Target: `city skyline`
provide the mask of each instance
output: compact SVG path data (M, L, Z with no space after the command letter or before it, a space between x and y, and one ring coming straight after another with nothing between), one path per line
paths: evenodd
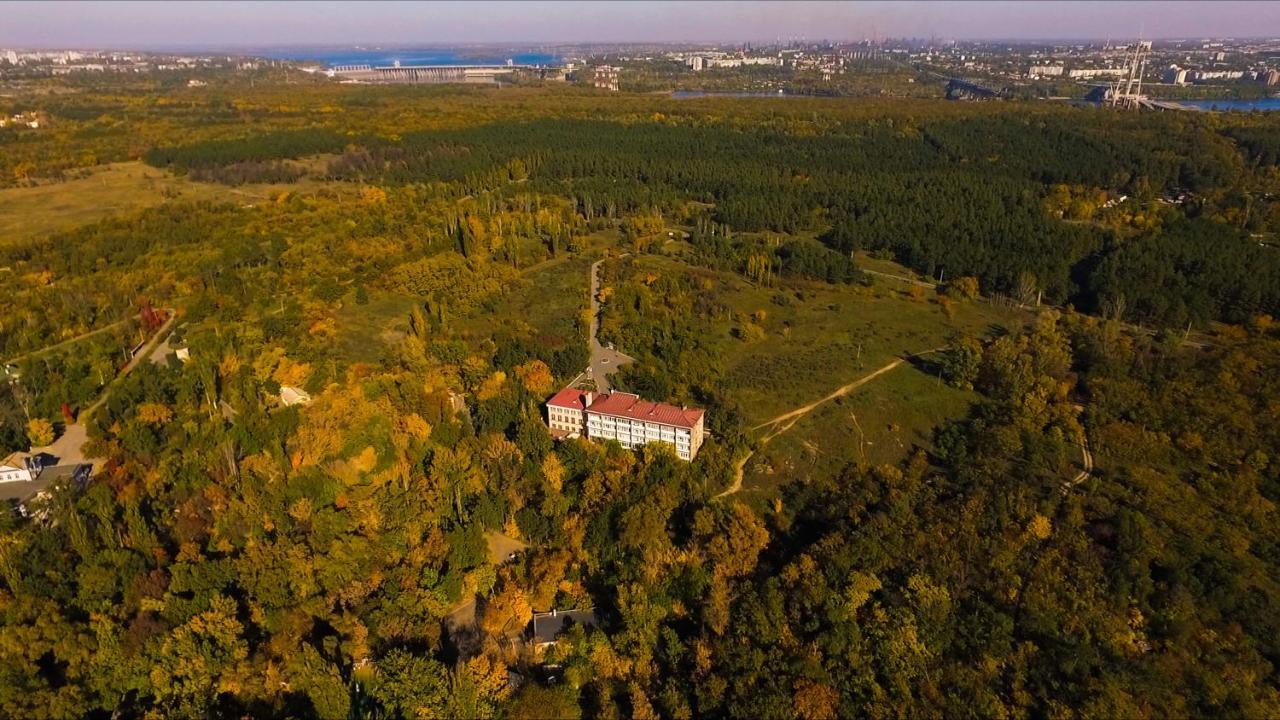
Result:
M62 3L9 3L0 33L0 45L28 48L227 48L365 44L400 45L627 43L757 42L784 39L851 41L872 38L934 37L957 40L1026 41L1280 36L1280 6L1273 2L1170 3L1048 2L653 2L588 3L555 1L543 3L506 2L456 3L201 2L166 4L144 2Z

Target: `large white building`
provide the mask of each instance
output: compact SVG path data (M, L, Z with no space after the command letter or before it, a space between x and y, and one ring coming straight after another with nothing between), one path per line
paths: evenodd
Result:
M1185 85L1187 81L1188 70L1172 64L1164 73L1162 77L1163 82L1167 84L1180 85Z
M1244 78L1244 72L1240 70L1214 70L1210 71L1202 70L1190 71L1188 78L1193 82L1203 82L1213 80L1238 80Z
M1063 75L1065 68L1061 65L1041 65L1029 67L1028 76L1033 78L1038 77L1059 77Z
M583 436L595 440L616 440L628 449L652 442L671 444L680 458L690 461L694 458L704 439L705 410L642 400L637 395L619 392L599 394L567 387L558 393L547 403L548 424L553 433L565 437Z
M1100 77L1123 77L1127 72L1126 68L1119 67L1113 68L1080 68L1069 70L1067 74L1069 78L1082 79L1090 79Z
M619 79L621 68L614 66L603 65L597 66L593 69L593 85L595 88L609 90L615 92L619 90Z

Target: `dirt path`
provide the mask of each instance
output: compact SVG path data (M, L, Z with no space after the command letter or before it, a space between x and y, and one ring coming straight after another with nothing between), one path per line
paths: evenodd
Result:
M892 370L905 362L907 358L899 358L859 379L838 388L823 398L780 415L752 428L757 430L773 426L773 431L766 435L762 442L766 442L790 428L802 417L824 403L847 394L879 376Z
M926 355L945 349L940 347L898 358L884 366L854 381L840 387L821 399L779 415L752 428L752 431L770 427L774 428L762 438L757 449L795 425L799 420L822 404L839 397L846 395L878 377L896 368L911 358ZM742 488L745 466L755 452L751 452L735 464L734 483L727 489L713 497L717 498L723 497L739 492Z
M31 357L35 357L52 352L64 347L111 330L117 327L133 321L133 317L127 317L123 319L102 327L37 350L31 351L22 355L11 358L5 362L9 364L16 364Z
M927 288L933 288L937 287L937 283L929 282L908 277L868 269L864 268L858 268L860 272L875 276L911 284Z
M734 473L734 481L730 487L714 496L713 499L720 498L739 492L742 488L744 477L745 466L755 452L750 452L735 464Z
M1070 480L1063 482L1062 491L1064 495L1091 477L1094 467L1093 457L1089 446L1087 434L1082 432L1081 439L1079 445L1082 455L1083 470ZM1083 412L1083 406L1076 405L1077 412Z

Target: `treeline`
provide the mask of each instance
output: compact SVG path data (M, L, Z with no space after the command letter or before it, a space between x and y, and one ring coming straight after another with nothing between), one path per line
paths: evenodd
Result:
M210 165L191 168L188 175L192 180L203 182L214 182L234 186L250 183L293 183L308 174L305 169L297 165L282 161L246 161L223 165Z
M1225 133L1237 142L1245 151L1249 159L1258 163L1271 166L1280 165L1280 139L1277 135L1275 128L1263 127L1241 127L1228 129Z
M1105 302L1091 273L1103 263L1102 249L1121 246L1133 229L1095 214L1063 221L1045 211L1045 200L1053 188L1068 187L1107 198L1125 195L1137 207L1190 192L1182 215L1220 217L1250 233L1262 232L1277 212L1275 195L1240 180L1275 161L1274 133L1268 118L1224 118L1196 113L1124 114L1091 109L1038 107L1022 114L998 108L864 117L798 118L783 113L751 124L708 117L720 103L679 106L680 114L639 116L579 111L575 117L477 123L465 127L402 132L395 135L344 134L331 130L276 131L238 140L213 140L148 151L148 162L193 170L195 176L223 182L288 181L293 174L282 160L316 152L342 152L326 169L332 179L399 185L442 183L460 196L476 196L515 181L535 192L568 197L584 221L614 222L638 213L680 214L688 202L708 203L716 221L739 230L823 235L834 251L886 250L923 275L977 276L984 291L1095 308ZM1215 282L1191 279L1182 286L1204 288L1210 298L1180 297L1171 301L1194 309L1169 313L1145 303L1132 304L1131 318L1153 323L1224 318L1227 307L1246 307ZM1210 265L1230 265L1233 244L1208 248ZM1266 291L1247 290L1260 311L1280 313ZM1130 225L1149 224L1156 211L1140 212ZM1161 229L1139 247L1158 245Z
M689 200L710 204L714 220L739 231L818 232L833 250L847 254L859 249L891 251L900 261L929 276L975 275L985 291L1098 308L1100 281L1090 276L1103 261L1102 249L1119 244L1111 229L1094 223L1060 221L1046 212L1043 201L1051 186L1092 187L1150 202L1162 195L1230 187L1247 170L1231 139L1191 115L1161 121L1081 110L1032 118L986 117L903 125L873 121L811 137L765 129L735 130L659 122L635 124L595 121L546 121L484 125L462 130L411 134L396 143L349 153L330 169L337 176L401 183L430 181L459 182L473 192L492 185L495 170L502 181L526 181L541 192L569 194L585 220L651 212L678 214ZM1133 306L1133 318L1162 324L1186 316L1197 322L1240 315L1226 314L1228 306L1280 313L1261 276L1243 282L1261 287L1244 293L1257 301L1231 301L1228 288L1206 276L1189 282L1212 296L1208 304L1188 295L1171 301L1202 310L1171 314L1148 304ZM1226 255L1235 244L1210 243L1203 249L1210 264L1231 264ZM807 275L844 277L845 270L824 271ZM1199 202L1187 211L1204 214L1213 210Z
M1138 319L1171 326L1200 325L1216 319L1242 324L1257 316L1280 313L1280 251L1262 244L1219 222L1199 219L1181 221L1163 231L1113 244L1083 267L1084 287L1078 298L1081 307L1119 319Z
M341 152L353 139L344 134L325 129L298 129L255 134L244 138L202 141L183 145L152 147L143 156L144 162L156 167L171 167L180 171L250 162L292 159L315 154Z

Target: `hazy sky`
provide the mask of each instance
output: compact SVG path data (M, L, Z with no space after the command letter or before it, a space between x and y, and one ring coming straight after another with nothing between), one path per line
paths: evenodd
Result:
M859 39L877 34L887 37L938 37L959 39L1148 37L1280 36L1280 2L698 2L569 2L550 0L538 2L0 2L0 46L43 47L177 47L187 45L271 45L392 43L704 41L748 41L801 36L811 39Z

